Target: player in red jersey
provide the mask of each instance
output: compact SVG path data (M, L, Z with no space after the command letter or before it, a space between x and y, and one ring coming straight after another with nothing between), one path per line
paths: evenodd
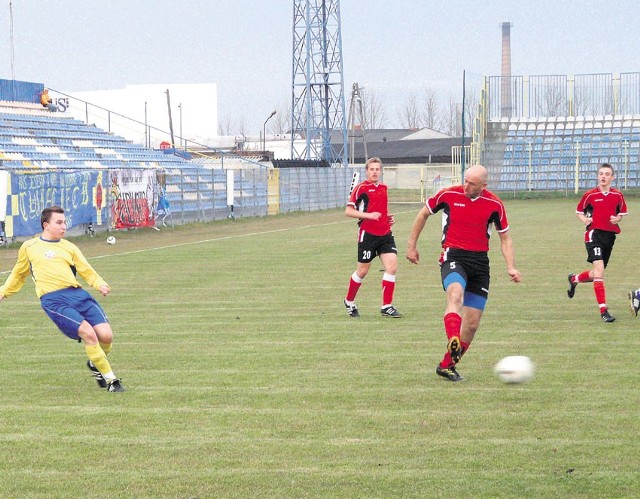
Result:
M584 238L588 256L586 260L592 264L592 269L568 276L569 286L567 293L569 298L573 298L578 283L592 282L601 317L604 322L612 322L616 319L608 312L604 282L604 273L609 261L616 237L620 232L620 223L623 217L627 215L626 203L621 192L611 187L611 183L615 178L615 171L610 164L604 163L599 167L597 175L598 186L586 192L582 197L577 207L576 212L578 218L586 227Z
M372 157L366 163L366 172L367 180L357 185L351 193L345 211L346 216L359 219L358 242L358 262L357 267L350 279L348 290L344 302L348 315L352 317L359 317L359 312L354 300L363 280L369 272L372 260L378 255L385 269L382 280L382 304L381 313L383 317L400 318L402 316L393 305L393 298L397 268L397 250L391 227L394 223L394 216L388 213L388 205L387 186L379 181L383 170L380 158Z
M428 200L415 219L408 242L406 258L412 263L419 264L418 239L429 216L439 211L443 212L442 252L439 260L443 287L446 293L447 303L444 318L444 326L448 341L446 354L435 370L437 374L452 382L465 380L456 370L456 365L469 347L479 326L488 296L490 279L488 254L491 225L497 230L501 243L501 249L511 281L517 283L521 281L521 274L515 267L513 246L504 205L498 197L486 189L487 183L487 169L480 164L467 169L464 176L464 184L442 189Z

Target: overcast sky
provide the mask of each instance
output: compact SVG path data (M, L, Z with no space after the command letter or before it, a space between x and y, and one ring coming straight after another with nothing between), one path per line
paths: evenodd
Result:
M65 92L120 88L128 84L175 83L217 83L220 121L244 122L244 132L257 134L271 110L286 111L291 101L293 1L279 0L180 0L0 0L0 78L41 82L51 88ZM428 86L446 101L452 96L460 102L462 74L466 69L468 83L478 89L483 75L499 75L501 64L501 21L512 21L512 75L640 72L640 11L636 0L405 0L387 1L343 0L341 6L344 77L347 99L354 81L376 93L385 104L390 126L399 126L398 114L409 95L421 97ZM11 69L10 3L13 7L14 74Z

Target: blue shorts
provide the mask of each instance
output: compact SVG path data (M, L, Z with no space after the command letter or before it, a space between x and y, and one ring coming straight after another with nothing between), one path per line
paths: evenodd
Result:
M454 282L461 284L464 290L464 295L463 306L484 310L488 297L490 280L489 265L489 261L487 253L481 252L472 252L450 248L442 253L440 261L441 269L441 279L445 290Z
M40 299L42 308L49 317L65 335L74 340L79 340L78 333L80 324L85 320L92 326L103 323L108 323L108 320L102 308L90 294L81 288L67 288L60 290L44 294Z

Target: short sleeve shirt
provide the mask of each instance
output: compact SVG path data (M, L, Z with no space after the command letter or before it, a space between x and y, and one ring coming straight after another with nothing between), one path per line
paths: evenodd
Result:
M391 232L391 228L388 211L388 203L387 186L381 183L375 184L368 181L364 181L355 187L350 196L347 206L351 205L359 211L368 213L377 212L381 213L381 217L377 220L372 220L364 219L360 221L360 229L370 234L380 236L385 235Z
M492 223L498 232L506 232L509 228L505 207L499 198L485 188L477 198L471 199L465 195L463 186L459 185L443 189L427 200L426 205L432 215L442 210L442 247L459 249L478 252L487 252L489 248L489 242L491 231Z
M627 207L622 193L616 189L611 188L607 193L603 192L597 187L586 192L581 199L576 208L576 213L581 213L588 217L592 218L592 223L587 227L587 231L596 229L616 233L620 233L621 230L619 225L615 225L610 222L610 216L627 215Z

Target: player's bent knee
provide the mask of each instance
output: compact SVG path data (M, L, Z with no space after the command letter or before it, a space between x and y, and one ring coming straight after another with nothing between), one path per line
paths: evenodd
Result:
M94 326L93 329L99 341L103 343L111 343L113 340L113 332L109 323L102 323Z
M93 345L98 344L98 337L92 326L87 322L83 321L80 326L78 330L78 336L86 343L84 344Z

